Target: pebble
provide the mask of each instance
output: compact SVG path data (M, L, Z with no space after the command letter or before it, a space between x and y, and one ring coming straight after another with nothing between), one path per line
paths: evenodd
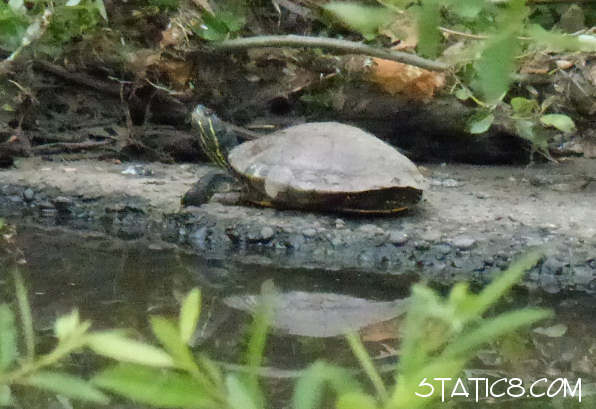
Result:
M330 241L333 247L335 248L339 247L343 244L344 244L343 240L339 237L335 236L337 237L333 237Z
M33 200L34 196L34 192L31 188L27 188L23 193L23 196L25 200L26 201L30 202L29 201Z
M199 228L190 234L189 237L190 240L193 245L198 248L203 249L206 247L206 242L208 234L207 227L204 226Z
M389 239L388 237L389 242L395 245L401 245L405 244L408 240L408 235L405 233L398 231L391 231L389 234Z
M260 230L261 239L267 241L272 239L275 233L273 228L269 226L265 226Z
M454 179L446 179L442 181L442 186L450 188L457 187L461 186L463 184Z
M313 228L308 228L304 230L303 229L302 234L306 237L314 237L316 234L316 230Z
M452 249L452 248L449 244L443 243L434 247L435 251L443 255L446 255L450 253Z
M422 233L421 232L420 239L422 240L430 242L434 242L438 241L441 237L441 233L437 231L430 230Z
M451 242L453 246L461 250L466 250L472 248L476 242L477 241L473 238L468 236L459 236L454 238Z
M385 234L385 231L381 228L373 224L364 224L358 228L358 231L368 234L380 235Z
M67 197L63 196L59 196L54 199L51 201L55 204L54 205L58 211L67 211L69 207L71 207L73 203L71 199Z
M573 266L574 277L574 281L578 284L582 285L586 285L590 283L594 280L596 280L596 275L593 270L585 266Z
M55 210L55 208L54 204L46 200L39 202L39 207L42 209L51 209Z

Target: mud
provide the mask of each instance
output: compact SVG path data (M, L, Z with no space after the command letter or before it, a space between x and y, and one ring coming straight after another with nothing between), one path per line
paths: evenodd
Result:
M547 256L525 278L525 286L552 292L568 290L596 293L596 179L596 161L579 158L524 167L506 167L459 165L430 165L422 169L432 185L419 206L403 214L392 217L360 217L281 210L210 203L197 208L180 208L181 195L210 167L197 165L125 164L95 161L46 161L39 158L18 160L14 169L0 171L0 216L12 222L70 229L75 241L77 235L91 232L124 240L143 240L156 246L174 245L197 253L227 268L239 270L262 266L293 269L302 268L346 274L378 273L389 276L414 276L446 284L463 279L485 282L518 255L534 247L541 247Z

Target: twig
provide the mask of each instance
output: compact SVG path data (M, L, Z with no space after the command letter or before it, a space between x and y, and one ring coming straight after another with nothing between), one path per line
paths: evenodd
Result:
M40 69L58 76L68 81L83 85L90 88L94 89L109 95L116 96L120 96L120 88L118 84L108 83L98 80L85 74L69 72L64 68L46 61L39 60L35 62L35 66Z
M289 47L296 48L300 47L317 48L324 48L347 54L358 54L367 55L412 65L431 70L440 71L448 70L449 65L438 61L429 60L415 55L397 51L392 51L370 46L360 43L344 40L328 38L291 35L283 35L281 36L259 36L220 41L222 42L212 43L214 48L220 50L230 50L263 47Z
M443 27L439 27L439 30L444 33L453 35L466 38L481 40L485 40L490 38L490 36L488 35L476 34L472 34L458 31L450 29ZM532 37L522 36L515 37L519 40L530 41L534 39Z
M30 149L36 153L41 153L60 152L65 150L70 151L75 151L96 148L105 146L113 143L113 140L106 140L104 141L91 141L76 143L68 143L62 142L52 143L41 145L36 146Z
M0 61L0 75L5 74L10 71L10 67L21 53L27 47L33 42L41 38L49 25L53 13L50 9L46 9L43 14L37 17L28 27L25 34L21 40L21 44L12 53L9 57L2 61Z

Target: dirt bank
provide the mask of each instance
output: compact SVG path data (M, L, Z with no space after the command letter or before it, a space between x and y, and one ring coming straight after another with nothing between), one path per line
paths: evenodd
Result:
M526 285L554 292L563 289L596 292L596 184L596 161L578 158L566 160L559 164L546 163L527 167L503 167L460 165L433 165L423 170L432 184L419 207L397 217L359 217L224 205L213 203L197 208L180 209L179 199L193 182L209 168L196 165L126 164L92 161L50 161L34 158L18 161L15 168L0 171L0 216L15 222L59 226L86 232L93 231L126 240L140 239L172 243L240 268L255 264L294 268L312 268L350 272L375 272L394 275L410 273L447 283L464 277L485 282L497 270L507 265L511 258L531 247L542 246L548 257L526 277Z

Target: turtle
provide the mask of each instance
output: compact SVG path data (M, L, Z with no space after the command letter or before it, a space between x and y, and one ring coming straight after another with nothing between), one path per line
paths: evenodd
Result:
M221 182L231 183L230 176L241 181L244 188L243 199L252 204L283 209L295 209L364 214L388 214L400 212L409 208L421 200L426 181L415 164L393 147L360 128L337 122L313 122L292 126L239 144L236 135L208 108L198 105L191 114L191 125L198 130L201 147L210 160L227 171L227 175L217 174L208 175L183 198L183 204L196 204L197 190L200 203L208 201Z
M410 300L406 298L387 301L376 301L343 294L306 292L307 291L291 291L283 293L275 293L272 302L273 318L271 325L282 333L294 335L323 338L332 337L359 330L374 324L394 319L403 315L409 306ZM262 295L232 295L225 297L222 301L228 307L246 312L255 313L263 300Z

